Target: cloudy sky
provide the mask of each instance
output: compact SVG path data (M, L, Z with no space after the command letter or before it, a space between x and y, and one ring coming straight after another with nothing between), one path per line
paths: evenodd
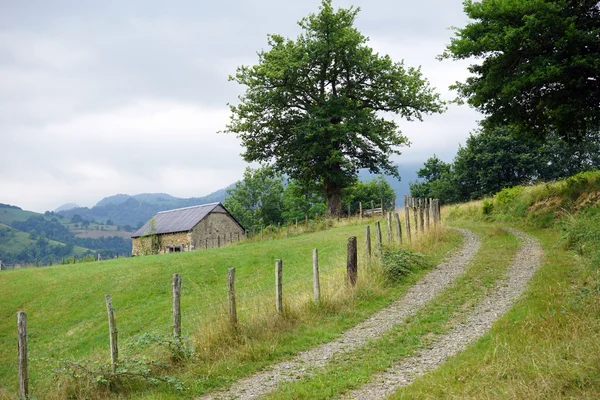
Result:
M166 192L179 197L203 196L239 180L246 164L240 157L240 143L234 135L217 134L228 122L227 102L235 102L242 88L226 79L238 65L256 63L256 52L266 48L267 33L275 33L294 38L300 33L297 21L310 13L319 11L320 0L291 1L287 0L160 1L146 0L114 1L9 1L0 1L0 201L36 211L51 210L68 201L91 207L103 197L118 193ZM461 0L336 0L335 7L355 5L361 8L356 24L375 50L412 66L421 65L423 73L448 101L455 96L446 87L467 76L466 63L436 60L451 36L448 27L466 24ZM395 160L400 166L423 161L434 153L450 162L458 146L476 126L479 115L467 106L453 106L444 115L426 117L423 123L401 123L402 131L414 144Z

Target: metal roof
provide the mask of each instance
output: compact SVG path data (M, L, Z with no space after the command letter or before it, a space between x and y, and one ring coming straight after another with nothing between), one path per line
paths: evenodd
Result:
M132 235L133 239L148 234L160 234L191 231L190 230L216 208L220 206L224 212L228 212L219 202L213 203L176 209L172 210L162 211L157 214ZM154 227L151 226L154 220Z

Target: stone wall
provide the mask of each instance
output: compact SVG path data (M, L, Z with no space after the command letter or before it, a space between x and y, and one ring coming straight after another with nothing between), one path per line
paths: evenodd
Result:
M159 254L161 254L169 252L169 247L181 247L181 251L189 251L193 249L191 245L191 232L180 232L178 233L172 233L159 235L160 239L160 247ZM132 239L132 255L135 256L151 254L151 236L143 236L141 237Z
M244 232L240 225L223 209L217 208L196 225L190 232L184 232L165 234L160 235L160 254L169 253L169 247L181 247L181 251L188 251L207 248L222 247L241 240L245 238ZM132 239L132 256L138 256L151 254L151 237L147 236Z
M215 211L207 216L195 226L191 232L191 243L194 249L210 248L215 247L221 247L244 239L244 231L236 221L228 214Z

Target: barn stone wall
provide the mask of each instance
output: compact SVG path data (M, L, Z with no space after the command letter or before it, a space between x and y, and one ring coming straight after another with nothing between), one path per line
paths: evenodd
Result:
M229 214L215 211L208 215L193 228L191 232L191 243L194 249L210 248L215 247L224 246L244 239L244 231Z
M236 242L245 238L243 229L240 226L231 216L222 209L217 209L201 220L190 232L184 232L164 234L160 235L160 254L169 252L169 247L181 247L181 251L188 251L199 249L218 247L222 247ZM151 237L145 236L132 239L132 255L137 256L151 254Z

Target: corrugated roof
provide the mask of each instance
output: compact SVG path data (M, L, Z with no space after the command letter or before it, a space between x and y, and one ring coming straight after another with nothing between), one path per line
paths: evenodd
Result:
M154 229L152 229L151 224L152 219L150 220L132 235L132 239L147 234L160 234L180 232L185 232L190 230L207 215L220 205L220 203L213 203L158 212L153 218L154 222Z

